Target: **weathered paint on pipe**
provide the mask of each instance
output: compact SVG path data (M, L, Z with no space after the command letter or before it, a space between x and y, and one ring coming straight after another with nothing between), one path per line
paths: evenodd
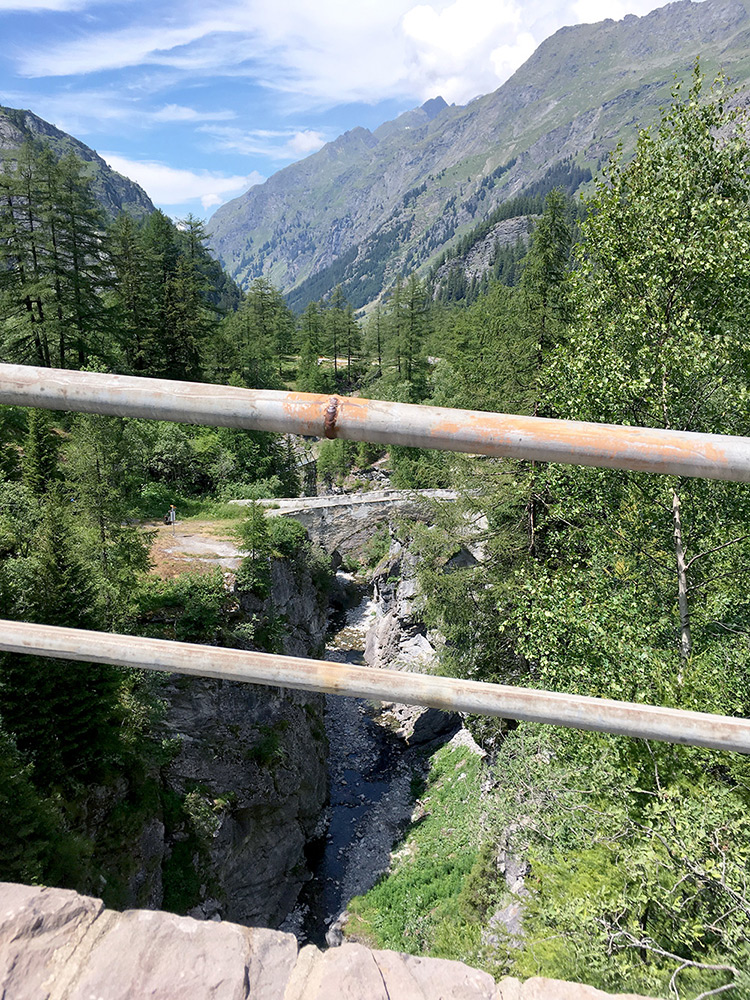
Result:
M443 710L484 714L696 746L750 753L750 720L647 705L383 669L183 643L11 621L0 621L0 650L292 688L434 707Z
M558 420L302 393L247 389L216 385L0 364L0 403L211 425L412 446L539 461L547 461L746 482L750 482L750 438Z

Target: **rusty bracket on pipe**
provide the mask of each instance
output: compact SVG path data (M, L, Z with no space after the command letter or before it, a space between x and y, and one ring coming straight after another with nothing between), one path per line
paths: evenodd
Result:
M325 411L324 420L324 436L328 439L335 439L337 435L336 432L336 422L339 410L339 399L333 395L328 401L328 405Z

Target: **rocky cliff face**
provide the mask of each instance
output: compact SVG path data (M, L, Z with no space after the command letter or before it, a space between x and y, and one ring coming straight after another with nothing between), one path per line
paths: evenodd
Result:
M175 678L165 692L167 703L166 730L179 741L179 751L163 775L169 789L186 803L190 823L179 823L171 832L173 857L177 852L191 873L198 873L197 898L190 912L196 916L220 916L249 925L277 926L292 907L307 875L304 846L315 836L327 795L326 744L322 720L322 697L289 691L206 679ZM167 870L175 879L181 877L177 865Z
M309 656L318 654L322 649L327 624L328 610L327 590L316 579L313 567L305 558L288 560L274 560L271 567L271 586L269 598L263 600L252 594L239 592L238 597L241 609L248 620L256 616L274 620L277 624L280 653L291 656ZM316 541L311 532L307 534Z
M276 688L170 675L158 690L165 709L161 733L171 751L160 775L163 815L146 814L127 856L132 870L118 896L119 905L161 906L201 918L221 917L252 925L277 926L293 906L302 884L309 876L305 855L306 844L320 834L321 815L327 799L326 737L323 722L323 696ZM326 629L327 601L307 562L281 559L272 565L272 588L266 602L239 593L241 615L250 625L254 615L268 614L272 607L277 620L283 653L307 656L321 649ZM90 824L94 832L104 829L111 810L129 797L127 788L94 790Z
M364 657L367 664L374 667L421 672L428 672L437 666L437 649L443 640L440 636L429 632L420 615L417 573L418 557L409 547L408 540L399 537L397 530L391 526L389 551L375 570L373 578L373 597L376 613L366 637ZM382 709L390 727L410 746L430 744L434 741L447 739L461 727L461 718L457 713L443 712L435 709L384 702Z
M434 101L370 132L362 127L346 133L315 154L283 170L217 210L209 224L216 253L234 278L246 287L258 274L269 276L299 308L341 283L355 308L375 299L399 271L417 268L432 260L453 238L487 217L496 206L540 181L556 165L572 156L574 164L594 169L619 141L632 147L637 127L654 121L660 106L668 103L675 77L689 77L697 55L709 80L720 65L737 84L747 81L747 3L734 0L680 0L641 18L633 16L559 30L500 89L461 108Z
M490 270L496 259L498 250L515 245L520 241L527 245L533 222L530 216L519 216L497 222L485 236L474 243L466 255L460 258L452 258L441 265L434 274L433 283L436 290L449 279L451 272L457 268L461 270L466 280L470 282L474 279L480 279Z

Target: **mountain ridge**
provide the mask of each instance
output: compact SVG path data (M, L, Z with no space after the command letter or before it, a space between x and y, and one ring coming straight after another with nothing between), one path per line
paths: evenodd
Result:
M453 239L487 217L497 206L538 181L551 166L572 156L579 167L595 170L621 139L631 149L638 125L649 124L669 97L674 81L691 74L697 55L710 76L722 65L742 82L750 79L750 19L747 3L736 0L678 0L647 15L561 28L547 39L504 85L464 106L450 105L437 98L371 131L360 127L350 130L305 159L293 164L218 209L208 224L215 253L235 279L245 286L262 274L288 293L330 268L356 308L376 299L399 272L426 268ZM326 294L334 285L317 282L315 291Z
M72 152L87 165L87 171L92 181L94 194L110 218L114 218L120 211L125 211L136 219L140 219L156 210L146 192L135 182L113 170L98 153L79 140L58 128L27 109L15 109L0 105L0 161L13 159L13 153L28 140L42 140L59 159L67 153Z

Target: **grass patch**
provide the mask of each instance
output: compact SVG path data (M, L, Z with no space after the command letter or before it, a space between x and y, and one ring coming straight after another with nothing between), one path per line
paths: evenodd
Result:
M171 488L161 483L149 483L143 485L139 495L131 498L130 502L129 517L138 520L151 520L163 518L168 512L171 504L175 504L178 521L195 519L212 520L240 520L245 514L244 508L213 497L200 497L182 494L179 489Z
M481 813L480 790L480 758L463 748L443 747L433 756L425 790L421 800L425 814L413 824L392 861L391 871L368 893L353 900L349 907L352 917L347 927L348 933L376 947L439 957L466 957L475 954L480 944L480 925L468 921L460 895L465 882L472 871L480 851L476 833Z
M239 521L245 516L245 510L242 506L223 501L207 499L193 499L186 502L181 515L178 506L178 516L180 520L206 520Z

